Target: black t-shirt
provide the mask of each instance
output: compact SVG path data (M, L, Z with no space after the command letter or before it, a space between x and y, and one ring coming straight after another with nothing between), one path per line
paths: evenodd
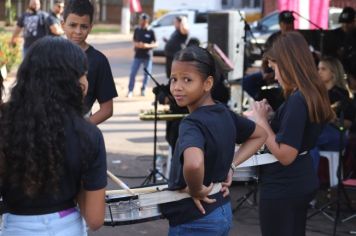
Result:
M356 65L356 29L346 33L340 28L338 28L328 32L325 38L326 42L324 47L326 52L325 54L338 57L342 63L344 68L347 73L351 71Z
M26 215L41 214L46 214L51 213L75 206L74 201L82 185L85 190L92 191L101 189L106 187L107 181L106 171L107 167L106 162L106 154L104 141L100 130L94 125L86 121L82 118L76 117L66 122L65 131L65 140L66 154L64 157L64 172L60 177L59 193L55 196L51 194L42 193L34 199L25 196L22 190L15 188L4 183L2 190L3 201L6 210L14 214ZM90 149L89 155L82 156L88 149L84 151L81 149L83 141Z
M38 12L26 12L18 19L17 24L18 27L23 28L24 46L25 49L29 48L31 45L33 43L38 39L45 36L47 33L46 23L47 19L48 16L46 12L40 11L36 11Z
M89 112L93 105L96 100L100 103L103 103L112 99L118 96L112 74L111 70L110 65L105 55L95 49L91 46L85 51L88 59L88 72L87 77L89 85L87 94L85 98L85 105Z
M134 32L133 39L135 42L152 43L156 41L154 31L146 28L137 27ZM152 50L150 49L145 49L135 48L135 58L140 58L145 59L150 57L151 55L152 57Z
M190 147L196 147L201 149L204 153L204 166L205 170L204 185L208 186L211 183L223 182L226 178L234 155L235 143L240 144L247 140L254 131L256 124L249 120L239 116L232 112L224 104L218 103L214 105L204 106L200 107L180 122L179 135L172 160L170 175L168 185L170 190L183 189L186 185L183 174L183 154L186 149ZM162 205L162 211L169 221L170 225L176 225L184 223L200 218L204 216L200 212L196 207L192 199L188 198L180 201L168 203ZM223 198L221 193L217 193L212 197L217 199L216 203L210 204L202 203L207 213L208 214L231 199L229 197Z
M184 34L182 34L179 30L175 30L172 34L170 38L167 42L165 46L165 55L168 57L174 57L175 53L176 53L182 49L187 39L188 35Z
M278 199L298 197L311 193L316 190L318 186L318 182L316 174L313 168L312 157L308 154L302 155L298 155L296 159L288 166L284 166L279 162L260 166L261 183L260 194L261 199ZM312 123L309 118L307 105L305 99L301 93L298 91L288 97L276 112L275 116L271 122L271 126L276 135L276 142L285 144L295 148L300 153L308 151L314 147L323 127L322 124Z
M53 34L50 29L49 27L53 25L61 25L61 18L57 17L57 16L54 12L50 12L48 18L47 16L47 20L48 34L52 36L58 36L54 34Z
M355 110L352 103L351 99L349 97L348 91L336 86L335 86L328 90L328 94L330 101L331 104L335 111L338 118L340 118L341 112L342 110L343 114L345 120L353 121L355 117Z

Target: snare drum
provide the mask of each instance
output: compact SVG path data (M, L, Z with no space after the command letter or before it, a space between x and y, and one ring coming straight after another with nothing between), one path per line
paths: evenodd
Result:
M160 219L162 216L160 212L158 204L153 205L149 206L141 206L140 201L137 195L133 196L130 196L126 194L124 195L111 195L106 197L106 205L105 214L104 225L109 226L132 224L144 222L154 220Z
M247 167L237 168L233 175L232 180L235 181L249 181L257 178L257 167L253 166L249 166L251 167Z
M167 190L168 185L154 185L154 186L132 189L131 190L135 195L129 195L123 190L108 190L107 192L104 225L109 226L132 224L155 220L163 218L159 208L159 204L176 201L191 197L188 193L177 191L171 191ZM215 183L209 195L217 193L221 190L221 183Z

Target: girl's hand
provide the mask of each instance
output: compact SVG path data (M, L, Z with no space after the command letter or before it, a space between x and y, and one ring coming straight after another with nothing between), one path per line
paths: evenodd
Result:
M212 191L213 187L213 183L211 183L207 188L204 184L202 187L200 191L193 196L191 194L188 185L184 190L183 188L182 192L185 192L191 195L193 200L196 206L202 214L205 214L205 210L202 205L201 201L202 201L209 204L216 202L216 199L212 199L208 198L209 193Z
M259 123L259 121L267 121L268 119L269 113L273 111L273 110L266 99L262 99L264 100L254 102L252 105L252 109L253 109L256 121L256 123Z
M233 173L232 169L229 169L229 170L226 180L222 183L222 187L220 191L223 193L223 197L224 197L228 196L230 192L229 191L229 187L231 186L232 182Z

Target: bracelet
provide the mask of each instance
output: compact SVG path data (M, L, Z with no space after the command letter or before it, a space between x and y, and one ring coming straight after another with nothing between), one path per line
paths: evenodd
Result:
M237 167L233 162L230 167L234 173L236 171Z

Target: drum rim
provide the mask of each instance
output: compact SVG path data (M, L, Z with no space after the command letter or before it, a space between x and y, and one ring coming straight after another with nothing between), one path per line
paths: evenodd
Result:
M164 217L160 212L159 215L152 216L138 219L127 220L123 221L115 221L113 222L110 218L108 222L105 218L103 225L106 226L111 226L126 225L133 224L142 223L155 220L163 219Z

